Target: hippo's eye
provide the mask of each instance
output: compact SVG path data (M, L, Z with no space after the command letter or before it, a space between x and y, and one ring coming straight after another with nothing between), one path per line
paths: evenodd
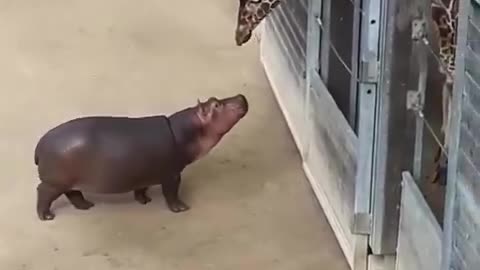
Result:
M220 102L218 101L214 103L214 109L218 109L222 108L223 104Z

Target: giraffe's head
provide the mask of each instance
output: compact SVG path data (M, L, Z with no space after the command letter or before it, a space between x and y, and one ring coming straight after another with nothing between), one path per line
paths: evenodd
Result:
M249 41L251 37L253 31L264 18L279 4L281 0L239 0L238 16L235 36L236 44L240 46Z

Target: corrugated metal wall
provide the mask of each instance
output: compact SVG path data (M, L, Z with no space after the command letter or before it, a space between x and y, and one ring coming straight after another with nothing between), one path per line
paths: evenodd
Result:
M361 265L356 269L365 269L366 265L368 236L364 235L356 235L350 230L354 219L355 175L357 164L357 151L358 139L348 120L351 102L349 92L352 85L352 73L355 73L354 82L355 87L358 79L356 73L358 62L353 56L352 47L358 51L358 33L356 45L352 45L354 25L359 29L359 23L355 24L348 13L342 14L342 5L347 10L353 11L353 3L346 0L337 1L323 0L299 0L295 1L284 1L266 18L261 39L261 58L274 93L296 143L302 155L303 167L317 198L321 204L350 265ZM338 104L345 104L344 112L339 108ZM319 70L327 76L319 77ZM327 82L333 89L326 89ZM325 32L331 32L331 40ZM307 52L310 57L306 58Z
M461 1L460 5L465 8L461 9L460 23L464 23L467 29L459 26L459 31L466 31L466 36L459 32L459 50L465 57L460 57L457 67L462 74L456 79L465 82L458 85L455 91L462 91L457 99L459 123L456 127L458 136L458 148L454 148L454 152L457 171L450 175L456 178L448 178L450 191L447 200L447 208L446 225L447 243L445 256L448 256L447 263L443 269L465 270L470 269L479 269L480 261L480 6L477 1Z
M352 80L352 76L356 79L357 62L352 63L352 56L356 58L357 54L352 54L354 46L359 46L353 43L353 36L354 26L353 22L354 14L354 7L350 0L338 0L332 2L329 14L328 26L330 27L330 40L331 44L321 44L329 49L328 56L328 74L323 78L337 105L353 127L355 127L356 115L356 81ZM275 32L276 41L281 45L283 54L287 57L289 66L294 73L298 75L296 83L300 85L304 83L306 69L305 65L308 0L299 0L297 1L286 1L282 3L272 15L268 26ZM332 46L336 50L332 52Z
M276 40L281 46L282 53L288 60L289 67L294 74L298 85L304 85L305 73L306 38L307 24L307 16L308 0L298 0L296 1L285 1L280 5L276 9L271 15L270 23L268 24L274 34Z

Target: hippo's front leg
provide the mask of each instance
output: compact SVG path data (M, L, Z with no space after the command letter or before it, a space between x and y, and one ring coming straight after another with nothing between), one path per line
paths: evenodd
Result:
M179 198L178 193L179 188L181 180L181 176L179 175L175 177L167 180L162 184L162 191L164 195L166 202L168 206L171 211L176 213L185 211L189 209L189 206L187 205Z

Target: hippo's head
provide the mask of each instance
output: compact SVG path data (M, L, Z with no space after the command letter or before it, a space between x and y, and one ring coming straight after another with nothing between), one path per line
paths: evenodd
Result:
M240 94L235 96L222 99L218 99L213 97L202 103L199 99L196 108L196 112L203 128L204 133L209 136L216 137L221 137L225 134L241 119L248 113L248 104L247 99L242 95Z
M188 164L201 158L205 155L217 145L225 134L229 132L248 112L248 102L244 95L238 95L222 99L218 99L215 97L210 97L206 102L200 102L196 105L177 112L169 116L172 132L178 144L186 149L186 158Z

